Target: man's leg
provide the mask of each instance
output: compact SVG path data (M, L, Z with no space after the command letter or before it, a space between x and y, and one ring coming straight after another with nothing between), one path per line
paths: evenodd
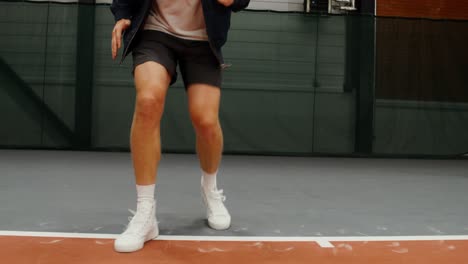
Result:
M188 87L189 110L191 118L196 134L196 148L200 161L200 165L203 171L210 174L216 173L218 169L221 160L223 145L223 136L221 126L219 120L219 110L221 91L220 93L220 88L203 84L193 84Z
M150 240L156 237L159 233L155 215L156 206L154 198L154 190L155 186L157 169L160 159L161 154L160 139L160 122L163 112L165 99L168 87L171 79L165 67L157 63L151 61L138 65L135 69L136 102L131 131L131 150L138 196L136 213L126 230L115 242L114 247L117 252L132 252L141 249L146 241Z
M156 180L157 167L159 163L161 154L160 131L160 123L164 108L164 104L167 91L171 78L166 69L160 64L150 61L136 67L135 72L136 100L131 132L131 148L136 184L139 185L146 185L155 184Z
M219 120L219 110L221 93L219 88L214 86L203 84L192 84L188 86L188 95L190 116L196 133L196 147L199 158L202 171L202 193L204 201L207 207L207 216L209 225L214 229L221 230L229 228L231 222L231 218L223 203L225 199L221 191L217 190L216 182L217 172L221 161L223 146L223 136L221 126Z

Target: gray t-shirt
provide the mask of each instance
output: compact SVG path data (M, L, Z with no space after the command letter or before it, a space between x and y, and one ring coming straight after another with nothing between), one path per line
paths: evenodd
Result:
M146 20L144 28L146 30L155 30L170 34L180 38L192 40L201 40L206 41L208 39L201 1L202 0L153 0L153 6Z

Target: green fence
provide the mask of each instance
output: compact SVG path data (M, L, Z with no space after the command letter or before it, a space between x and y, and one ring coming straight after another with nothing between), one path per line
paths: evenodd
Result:
M378 44L379 39L392 33L384 24L394 25L393 31L403 27L412 20L396 20L359 16L327 16L315 14L280 13L245 11L233 14L229 41L224 50L226 61L234 65L225 72L222 92L221 120L225 135L225 152L232 153L297 155L330 154L455 155L468 152L468 101L436 100L428 101L426 97L404 98L387 96L388 82L405 75L398 69L406 69L411 76L423 74L419 68L403 68L410 61L390 60L394 46ZM0 146L28 148L101 149L128 149L130 128L135 96L131 71L131 57L120 65L110 59L110 33L114 24L108 5L89 5L16 2L0 2L0 119ZM163 149L167 152L194 152L194 137L187 110L186 94L180 81L169 89L162 125ZM456 78L468 90L466 75L467 60L456 60L454 64L449 57L446 62L460 71L442 76L438 75L437 84L430 89L445 89L450 79ZM410 36L397 35L392 45L408 42L408 38L426 38L431 29L428 25L423 25L425 32L415 29ZM446 25L460 31L458 40L467 44L467 22L440 22L433 26ZM416 61L414 65L434 63L433 54L447 54L434 45L423 61ZM458 50L458 57L467 56L467 50ZM432 74L424 73L423 78L433 78ZM402 87L394 87L394 91L401 91Z

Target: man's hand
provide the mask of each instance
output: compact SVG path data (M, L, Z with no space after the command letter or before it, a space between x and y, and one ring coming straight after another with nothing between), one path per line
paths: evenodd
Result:
M118 48L119 50L121 46L122 32L123 32L130 26L131 22L129 19L122 19L118 21L117 21L112 32L112 59L116 60L115 59L117 56Z
M217 0L218 2L219 3L225 6L226 7L228 7L232 5L234 1L235 0Z

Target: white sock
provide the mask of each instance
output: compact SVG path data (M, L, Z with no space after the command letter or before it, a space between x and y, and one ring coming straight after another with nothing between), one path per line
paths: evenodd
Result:
M137 202L148 201L154 202L155 183L151 185L136 185L137 193Z
M203 171L202 172L202 185L205 189L210 190L216 190L217 188L216 183L217 171L214 173L207 173Z

